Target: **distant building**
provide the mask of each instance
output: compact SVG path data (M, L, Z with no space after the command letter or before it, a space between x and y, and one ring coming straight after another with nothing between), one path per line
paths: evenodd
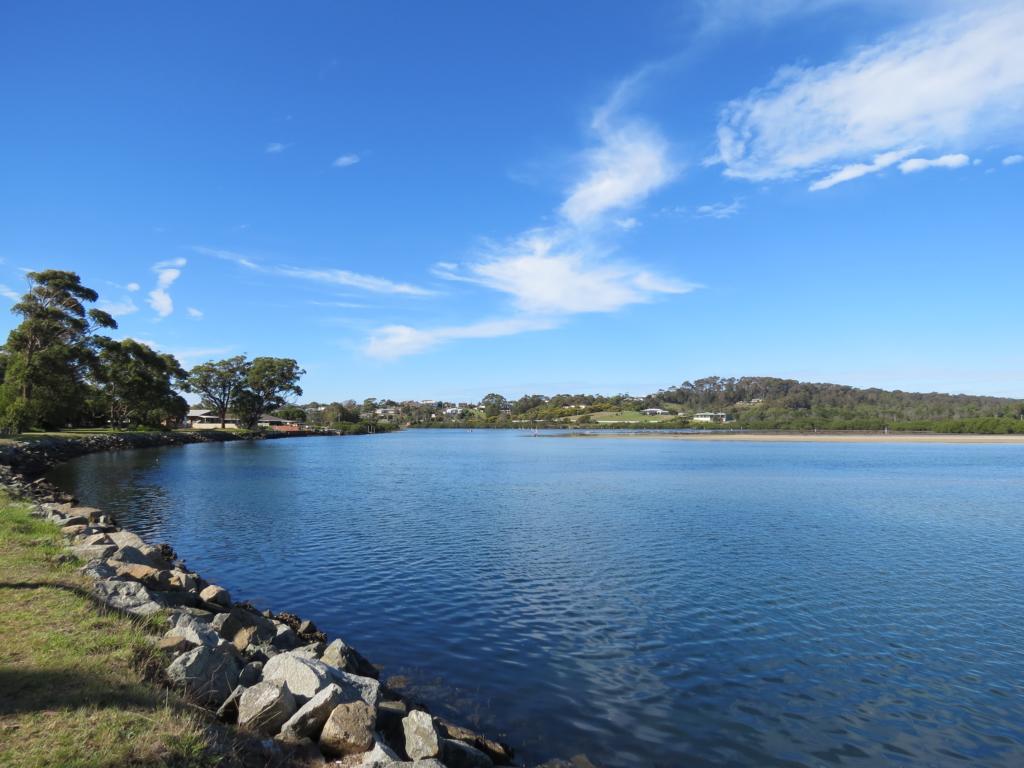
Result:
M647 408L642 411L643 414L649 416L655 416L668 415L671 413L665 409L657 408Z
M718 412L701 412L694 415L692 419L694 422L713 423L723 423L727 422L728 418L726 413Z
M190 409L186 417L190 429L221 429L221 419L214 411L203 409ZM303 428L299 422L282 418L267 414L263 414L258 419L257 426L272 429L276 431L299 431ZM224 421L224 426L228 429L238 429L240 425L238 418L233 414L228 413Z

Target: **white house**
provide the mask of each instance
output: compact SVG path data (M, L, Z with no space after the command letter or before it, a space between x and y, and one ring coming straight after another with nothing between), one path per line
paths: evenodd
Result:
M728 419L727 414L720 412L701 412L694 415L692 419L694 422L713 423L725 423Z
M669 415L669 411L659 408L647 408L642 411L643 414L649 416L656 416Z

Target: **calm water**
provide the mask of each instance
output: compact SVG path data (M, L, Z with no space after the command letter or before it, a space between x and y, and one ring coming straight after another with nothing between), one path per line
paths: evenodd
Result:
M124 525L174 546L190 566L260 606L299 612L349 641L439 710L503 734L529 759L585 752L606 766L1024 766L1024 446L702 443L681 441L539 438L520 432L413 431L393 435L200 445L84 457L56 470L53 476L88 502L114 511Z

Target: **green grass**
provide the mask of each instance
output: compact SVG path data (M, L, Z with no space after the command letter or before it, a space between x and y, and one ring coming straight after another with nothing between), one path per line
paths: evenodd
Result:
M659 422L673 419L674 415L650 416L644 414L639 411L604 411L589 415L596 422Z
M58 564L57 557L62 551L56 526L31 517L25 504L13 502L0 491L0 715L0 765L9 768L109 768L135 766L206 768L258 764L243 760L242 743L234 740L209 714L195 708L155 682L152 674L168 661L157 657L150 638L160 619L138 622L99 608L88 598L89 583L73 564Z

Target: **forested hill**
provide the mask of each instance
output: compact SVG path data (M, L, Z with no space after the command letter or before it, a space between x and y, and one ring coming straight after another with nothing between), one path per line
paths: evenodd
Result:
M745 426L828 426L832 424L869 429L888 424L986 419L1020 419L1024 414L1024 400L983 396L889 391L876 388L863 389L839 384L799 382L795 380L766 377L721 378L708 377L657 392L647 397L644 402L686 412L714 411L724 412Z

